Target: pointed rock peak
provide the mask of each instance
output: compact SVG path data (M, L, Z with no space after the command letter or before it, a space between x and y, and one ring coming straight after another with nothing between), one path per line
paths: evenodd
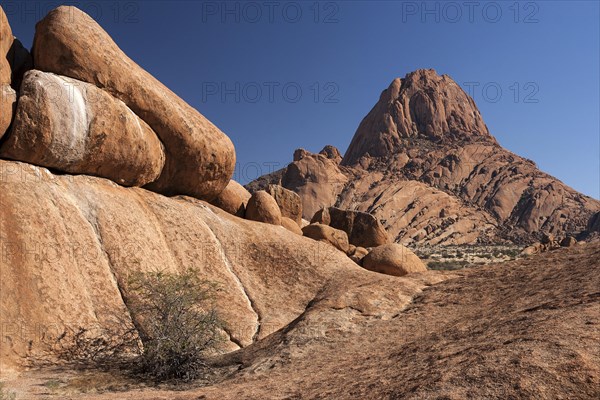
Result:
M295 150L293 156L293 160L294 162L299 161L304 158L308 155L310 155L310 153L306 150L302 148L299 148Z
M442 144L457 143L473 140L486 140L496 142L489 132L473 99L466 94L458 84L447 75L439 75L432 69L420 69L406 75L403 79L399 78L394 79L387 89L383 91L378 102L360 124L342 162L345 166L356 164L362 156L368 155L372 157L387 157L397 153L418 139L422 139Z
M330 145L326 145L320 152L319 154L326 156L329 159L331 159L339 163L341 161L342 157L342 156L339 150L334 146Z

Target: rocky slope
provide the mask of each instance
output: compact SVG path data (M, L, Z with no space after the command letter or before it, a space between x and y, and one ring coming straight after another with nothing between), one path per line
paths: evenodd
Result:
M253 191L267 182L278 183L299 193L305 206L305 219L319 208L333 206L371 212L380 219L396 241L409 244L453 244L512 241L519 243L534 242L542 232L559 236L567 234L576 235L585 229L591 216L600 209L600 202L577 192L556 179L540 171L533 162L518 156L502 148L488 130L473 100L448 75L439 76L432 70L418 70L394 81L381 95L377 103L360 124L342 160L325 149L319 155L297 150L293 162L282 170L251 183L248 187Z
M409 296L401 299L396 313L376 315L360 302L350 306L344 301L356 295L355 279L348 281L352 291L332 297L332 285L310 303L302 314L283 329L249 347L214 360L214 367L223 381L203 388L189 388L185 391L131 386L131 382L121 382L122 391L113 392L118 376L106 376L99 372L70 374L58 372L32 373L8 384L25 398L45 395L49 398L102 400L117 399L316 399L330 398L341 399L506 399L510 398L579 399L597 399L600 394L600 284L600 241L542 254L525 260L465 270L447 276L443 282L415 291L424 282L406 278L397 278L395 285L398 291ZM63 383L51 392L44 383L58 380ZM360 289L363 295L373 294L373 285Z
M0 343L0 372L5 373L37 360L51 359L58 339L66 344L81 327L102 335L130 327L133 321L127 309L128 277L135 271L164 270L174 272L193 266L208 280L220 283L223 288L217 299L218 308L227 324L226 335L230 338L229 350L248 345L282 328L298 317L315 298L335 298L341 307L362 307L377 315L397 312L424 283L407 281L409 292L397 291L397 278L365 271L333 247L290 232L283 227L240 219L206 203L189 197L168 198L140 188L124 188L106 179L83 176L52 175L47 169L21 163L0 161L0 240L2 247L0 266L0 315L2 319L4 340ZM420 279L430 283L444 279L432 273Z

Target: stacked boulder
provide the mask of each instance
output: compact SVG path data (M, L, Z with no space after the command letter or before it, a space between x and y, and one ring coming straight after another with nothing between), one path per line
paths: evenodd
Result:
M350 210L345 210L334 207L320 209L312 218L311 223L319 223L331 226L331 227L345 231L348 235L349 241L353 245L366 248L371 247L376 247L390 242L387 232L379 220L372 215L368 213Z
M230 181L223 191L212 201L212 204L233 215L243 218L245 217L247 204L251 197L251 195L241 184L231 179Z
M279 185L270 184L265 191L268 193L274 198L280 209L282 214L282 218L287 219L287 225L292 220L297 226L301 227L302 223L302 214L303 210L301 200L298 194Z
M347 254L349 251L350 247L348 239L348 235L344 231L336 229L324 224L316 223L315 224L311 224L302 228L303 235L317 241L321 241L326 243Z
M141 186L166 195L182 194L208 201L214 200L228 185L235 165L235 150L229 138L208 120L124 54L105 31L89 16L75 7L61 6L51 12L37 25L33 48L34 70L25 75L20 88L20 96L13 125L0 149L0 157L33 164L72 174L94 175L112 180L124 186ZM13 46L13 39L3 11L0 16L2 32L0 48L0 83L4 91L11 73L5 57L11 45L13 60L23 60L23 55L17 56L19 46ZM8 96L2 96L1 136L10 123L7 111L15 106ZM22 68L15 68L16 74L22 73Z
M32 70L26 74L21 86L18 106L12 130L0 150L0 157L42 166L67 173L100 176L125 186L143 186L158 179L165 164L165 156L163 146L153 130L121 101L93 85L55 74Z
M286 229L298 235L302 235L302 206L300 198L297 194L278 185L269 185L267 190L258 190L252 194L241 185L232 179L226 187L211 203L230 214L249 220L275 225L281 225Z
M354 262L368 270L394 276L402 276L409 273L426 271L426 266L411 250L400 244L391 243L386 230L377 218L368 213L351 210L345 210L335 207L321 208L315 213L310 224L302 229L305 236L328 243L339 250L345 252Z
M540 241L529 246L525 248L521 251L521 255L526 256L530 256L536 254L558 249L562 247L571 247L577 244L577 240L571 236L566 236L561 239L556 238L551 234L542 234Z

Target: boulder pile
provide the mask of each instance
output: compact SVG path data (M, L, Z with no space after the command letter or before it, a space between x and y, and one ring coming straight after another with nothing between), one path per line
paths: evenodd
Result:
M1 104L0 135L9 135L0 149L1 157L48 167L63 173L95 175L126 186L142 186L165 195L186 195L209 201L217 197L229 182L235 166L235 152L231 140L208 120L124 54L106 32L89 16L75 7L61 6L51 12L37 24L33 47L34 71L27 73L20 87L20 99L15 116L14 129L6 133L13 115L14 101L10 84L17 84L28 59L20 47L15 44L3 11L0 15L1 38L0 45L0 84L4 95ZM7 63L12 55L13 65Z
M521 251L521 255L528 256L545 252L558 249L562 247L570 247L574 246L578 243L577 239L572 236L566 236L561 239L556 238L551 234L541 234L541 238L540 241L526 247Z

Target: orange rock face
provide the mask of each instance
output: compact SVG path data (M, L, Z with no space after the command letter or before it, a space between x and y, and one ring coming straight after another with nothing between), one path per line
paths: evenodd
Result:
M4 371L39 356L52 355L52 346L64 332L68 341L80 327L91 329L112 329L119 320L124 329L133 324L127 308L127 280L133 271L165 271L175 273L194 266L205 279L219 283L223 288L216 300L221 316L227 323L226 336L229 340L230 350L245 346L274 332L293 321L333 278L360 280L368 276L344 254L327 245L288 231L284 228L240 219L202 201L188 197L169 198L140 188L125 188L105 179L86 176L53 175L47 169L27 164L0 160L0 241L2 253L0 260L0 315L5 326L4 334L11 338L0 342L0 365Z
M0 139L4 136L11 123L16 102L16 93L11 87L11 66L9 62L9 52L13 42L13 37L11 29L4 11L0 5Z
M273 197L268 193L264 191L258 191L252 195L248 202L245 217L250 220L276 225L281 225L281 221L282 215L279 206Z
M82 174L105 177L125 186L143 186L156 180L160 175L165 162L163 146L151 128L134 114L124 103L90 84L53 74L33 70L27 73L22 85L18 107L11 132L0 148L0 157L38 165L73 174Z
M216 206L233 215L244 218L247 204L252 195L244 188L244 187L234 180L231 180L225 188L211 203Z

